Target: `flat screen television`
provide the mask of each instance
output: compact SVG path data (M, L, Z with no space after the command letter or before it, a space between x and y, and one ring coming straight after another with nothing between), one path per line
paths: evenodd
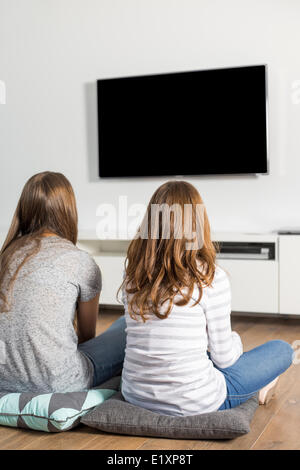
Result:
M121 78L103 79L97 81L98 109L99 177L127 177L235 174L255 174L268 172L267 154L267 110L266 65L239 67Z

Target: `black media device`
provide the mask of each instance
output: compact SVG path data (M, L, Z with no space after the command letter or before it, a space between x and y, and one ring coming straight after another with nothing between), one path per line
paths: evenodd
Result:
M266 65L261 65L121 78L103 79L97 81L98 107L99 177L128 177L198 175L253 174L268 173Z

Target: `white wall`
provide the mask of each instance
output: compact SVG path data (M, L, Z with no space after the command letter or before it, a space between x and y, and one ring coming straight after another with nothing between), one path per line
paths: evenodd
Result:
M23 184L33 173L48 169L65 173L73 184L77 195L81 228L94 229L97 219L95 214L98 203L116 203L118 195L128 195L130 203L145 203L163 179L119 180L99 181L97 177L96 93L95 82L97 78L200 69L216 67L267 63L269 67L270 151L270 175L255 177L206 177L189 179L200 191L206 203L213 229L225 231L246 230L251 232L273 230L283 226L300 226L300 186L299 181L300 157L300 105L292 102L292 85L297 86L296 80L300 80L300 2L295 0L19 0L0 0L0 79L6 83L6 105L0 105L0 227L6 227L9 223Z

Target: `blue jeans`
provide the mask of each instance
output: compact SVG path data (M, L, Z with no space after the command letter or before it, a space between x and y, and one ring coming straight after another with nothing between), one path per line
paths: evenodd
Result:
M124 316L122 316L111 325L105 332L94 338L79 345L78 349L90 359L94 367L94 374L93 387L101 384L121 372L123 365L125 353L126 339L125 329L126 325Z
M280 340L272 340L253 349L243 354L232 366L222 369L214 366L222 372L225 378L227 387L227 396L224 402L218 410L222 410L235 407L246 401L252 396L256 394L259 390L268 384L285 371L292 364L293 349L287 342Z

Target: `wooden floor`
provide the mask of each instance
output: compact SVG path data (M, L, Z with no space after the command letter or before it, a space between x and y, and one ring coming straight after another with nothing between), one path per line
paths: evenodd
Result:
M74 430L68 432L55 434L48 434L40 432L0 427L0 449L30 449L85 450L83 449L96 450L102 449L111 450L157 450L161 449L174 450L204 450L223 449L227 450L238 449L273 450L300 449L300 365L293 365L281 378L276 397L266 406L260 406L253 419L251 432L247 435L233 440L221 441L175 440L170 439L139 437L130 437L103 433L89 428L82 425ZM300 339L300 319L256 318L234 316L232 322L233 328L241 334L245 350L252 348L268 340L275 339L282 339L287 341L291 344L294 340ZM121 312L108 310L102 313L98 325L98 333L104 330L119 316Z

